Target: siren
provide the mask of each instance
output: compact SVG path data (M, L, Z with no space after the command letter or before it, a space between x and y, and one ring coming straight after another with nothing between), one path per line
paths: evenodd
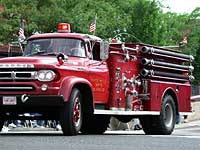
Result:
M63 65L66 59L67 61L68 57L68 56L62 53L59 53L56 57L59 65Z
M71 32L70 28L70 24L66 23L60 23L59 25L58 23L57 31L59 32L70 33Z

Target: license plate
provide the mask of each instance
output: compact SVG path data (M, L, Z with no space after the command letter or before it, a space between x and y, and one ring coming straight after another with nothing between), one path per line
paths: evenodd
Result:
M3 99L3 105L16 105L17 103L17 101L16 97L10 96L4 96Z

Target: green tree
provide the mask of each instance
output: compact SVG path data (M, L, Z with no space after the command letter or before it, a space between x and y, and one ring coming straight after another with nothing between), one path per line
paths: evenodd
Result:
M160 28L161 20L161 12L159 7L156 1L142 0L144 1L137 0L134 4L133 9L131 15L131 20L132 20L131 24L129 28L129 32L134 35L143 42L151 44L159 44L159 36L158 36L160 32L159 31L161 27Z
M192 55L195 55L195 60L193 64L195 69L194 68L194 72L195 80L199 82L200 80L200 35L199 37L200 33L200 7L197 7L189 16L188 23L191 27L191 34L190 32L189 37L190 41L189 41L191 49L192 49ZM196 53L193 52L195 51Z
M36 13L36 8L35 10L36 2L37 1L25 0L14 0L16 1L8 0L1 0L0 6L5 9L0 15L1 21L2 19L0 26L0 33L1 31L0 40L3 44L12 40L15 38L19 29L21 18L23 18L25 22L26 26L26 30L29 31L33 30L36 26L37 25L33 22L29 22L31 17Z

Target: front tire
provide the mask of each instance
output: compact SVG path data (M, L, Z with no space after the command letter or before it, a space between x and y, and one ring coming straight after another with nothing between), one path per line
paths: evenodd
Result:
M79 132L81 128L82 124L82 119L83 115L82 110L82 96L79 90L80 89L74 88L71 93L69 101L65 103L62 112L61 110L60 121L62 129L64 135L77 135Z
M162 105L161 106L160 115L158 116L149 116L143 117L141 118L141 122L143 129L145 133L146 134L151 135L149 134L164 135L168 135L172 133L174 129L176 119L176 115L175 104L173 99L171 95L167 94L166 94L163 99Z

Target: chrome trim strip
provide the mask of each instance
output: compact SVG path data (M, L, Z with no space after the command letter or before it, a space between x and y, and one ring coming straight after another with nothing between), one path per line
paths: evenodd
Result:
M34 65L32 64L0 64L0 68L34 68Z
M94 112L94 114L107 115L160 115L160 111L127 111L113 110L99 110L95 109Z
M32 87L0 87L0 90L32 90L34 88Z

